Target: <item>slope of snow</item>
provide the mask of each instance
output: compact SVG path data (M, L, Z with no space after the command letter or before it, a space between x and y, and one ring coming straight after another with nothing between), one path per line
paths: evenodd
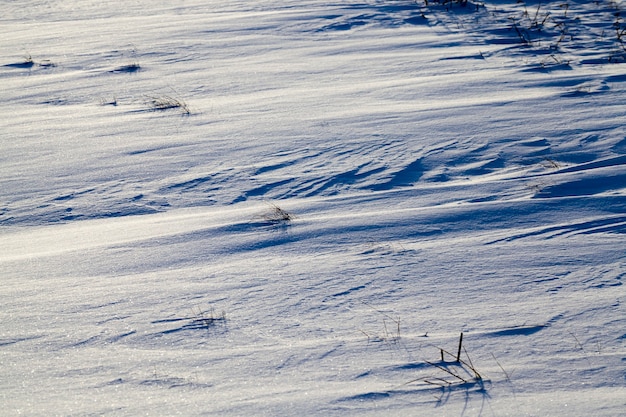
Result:
M625 408L626 344L623 282L626 272L626 148L624 90L623 2L470 2L465 6L404 1L294 2L127 2L123 5L89 1L35 1L1 4L0 166L0 397L5 415L563 415L615 416ZM461 364L455 361L462 331Z

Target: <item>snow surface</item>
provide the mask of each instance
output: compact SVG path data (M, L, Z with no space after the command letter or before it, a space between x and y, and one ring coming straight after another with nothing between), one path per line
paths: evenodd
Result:
M31 0L0 3L0 278L0 414L38 416L234 415L618 416L626 410L626 139L625 4L620 1L490 1L460 5L402 1L128 1L124 2ZM461 331L463 339L460 364L455 362Z

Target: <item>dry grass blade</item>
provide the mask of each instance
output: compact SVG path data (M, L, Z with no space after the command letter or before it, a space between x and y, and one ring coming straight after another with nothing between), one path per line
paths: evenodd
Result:
M503 367L497 359L493 353L491 353L492 356L498 366L504 374L507 381L508 382L510 383L511 382L510 375Z

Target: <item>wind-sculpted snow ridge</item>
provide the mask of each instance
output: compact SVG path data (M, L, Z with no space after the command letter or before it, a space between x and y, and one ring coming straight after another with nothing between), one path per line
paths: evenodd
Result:
M364 415L485 416L489 415L616 416L625 408L626 151L623 1L529 1L202 1L66 2L54 0L0 3L0 133L0 402L6 415L192 415Z
M307 6L301 4L233 6L208 10L199 4L175 9L164 22L158 18L169 9L156 7L144 15L128 8L122 23L142 27L142 32L129 34L111 22L120 17L115 12L99 6L97 14L107 24L93 28L77 14L49 18L45 31L6 33L28 51L25 57L5 46L7 61L0 73L5 82L5 133L4 151L1 223L6 224L36 224L153 213L181 207L230 204L251 199L283 199L390 190L427 184L512 175L624 155L621 96L625 79L616 60L621 19L613 15L620 4L610 1L592 9L583 2L558 3L489 2L478 7L386 2L328 4L314 1ZM153 103L164 97L186 106L189 116L172 106L167 110L155 110ZM64 33L63 45L54 44L50 33ZM410 24L418 18L427 23Z
M49 407L129 415L148 409L162 415L185 409L189 414L216 413L224 414L285 413L376 414L381 408L397 416L416 409L419 414L460 413L462 409L504 411L512 409L557 411L543 394L548 390L578 408L611 416L622 406L623 374L622 288L626 270L623 260L624 216L605 213L605 206L624 213L626 200L616 197L582 203L567 199L551 205L533 200L447 205L443 207L406 207L408 194L391 198L306 200L283 207L299 215L287 226L262 224L255 220L265 209L254 204L218 211L212 208L173 211L156 215L89 221L42 228L26 228L1 236L4 309L11 312L11 322L5 322L0 346L7 361L3 391L12 394L3 401L10 407L42 415ZM440 348L453 351L459 331L464 331L467 355L484 378L479 382L428 384L423 381L451 378L436 366L453 366L453 359L439 362ZM91 399L77 404L65 392L72 387ZM45 304L35 306L41 288L46 288ZM34 404L17 394L25 385ZM156 393L168 403L145 397ZM515 392L514 405L506 401Z

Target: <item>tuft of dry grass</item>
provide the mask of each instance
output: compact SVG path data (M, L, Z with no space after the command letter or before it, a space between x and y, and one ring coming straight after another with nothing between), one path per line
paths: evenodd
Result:
M183 99L176 97L168 95L163 95L159 96L149 96L147 102L148 106L155 111L163 111L173 109L177 109L181 111L183 115L188 115L191 113L188 105Z
M35 67L47 68L56 67L56 64L55 64L49 60L43 60L39 62L35 62L31 55L27 52L24 56L22 61L4 65L6 67L24 69L31 69Z
M269 211L261 216L261 217L265 222L274 224L285 223L292 221L295 217L290 213L273 203L268 203L270 207Z
M206 311L198 309L191 309L194 317L189 327L192 328L204 328L208 329L219 324L224 324L226 320L226 314L224 310L218 315L213 308L211 308Z
M418 378L410 381L404 384L420 383L441 388L448 389L458 386L470 387L471 386L477 386L484 390L484 378L477 370L473 364L467 351L462 345L463 341L463 334L461 332L457 353L453 354L439 347L441 359L437 362L431 361L423 361L427 364L438 370L438 372L431 375ZM462 351L466 354L467 360L461 358ZM446 355L452 358L452 361L446 360Z

